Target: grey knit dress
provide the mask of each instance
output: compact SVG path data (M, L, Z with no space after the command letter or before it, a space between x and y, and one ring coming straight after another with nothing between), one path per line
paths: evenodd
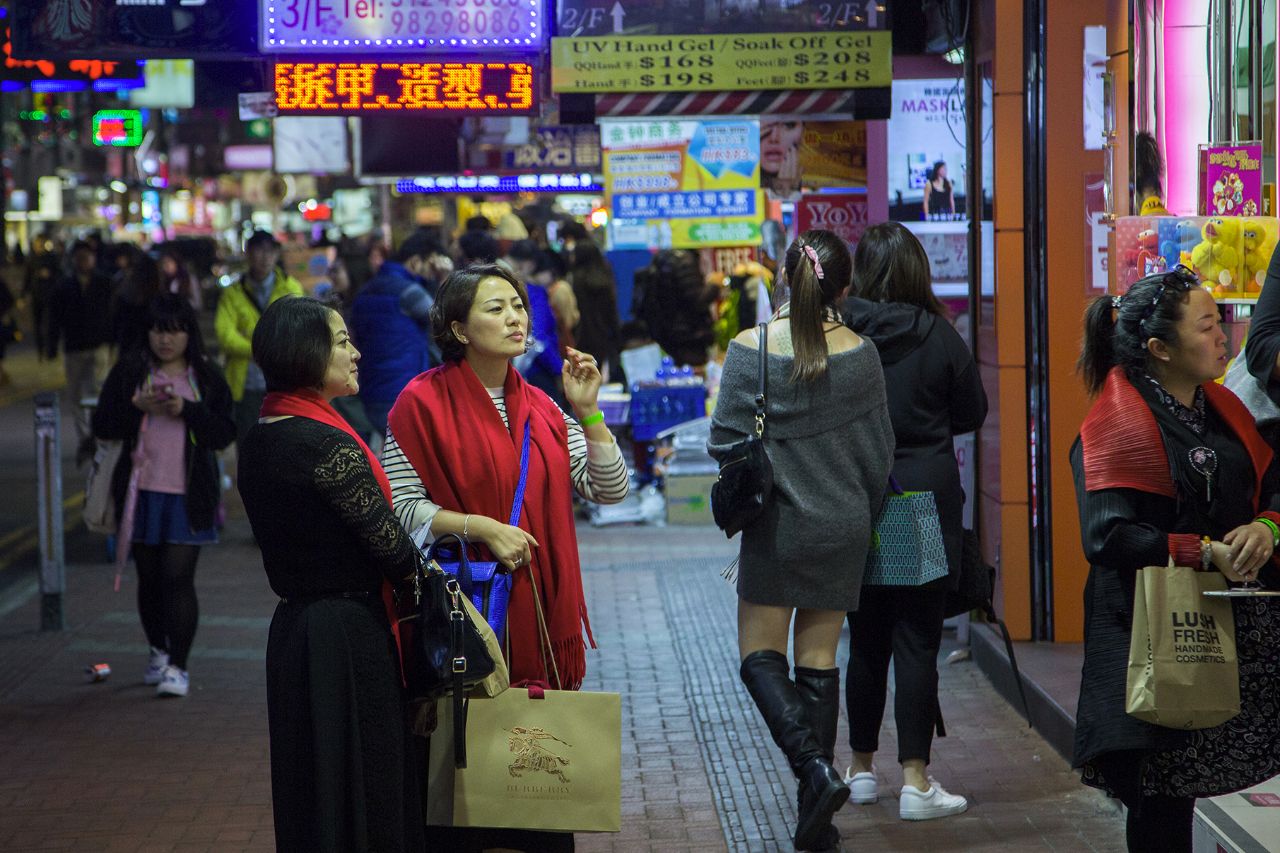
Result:
M894 435L888 412L883 374L876 347L866 338L857 348L830 356L826 374L811 383L791 383L792 357L769 353L767 426L763 439L774 469L775 489L760 517L741 534L737 594L754 604L840 611L856 611L872 529L885 495L894 454ZM708 452L718 459L754 429L754 401L758 379L758 350L736 342L730 343L712 423Z

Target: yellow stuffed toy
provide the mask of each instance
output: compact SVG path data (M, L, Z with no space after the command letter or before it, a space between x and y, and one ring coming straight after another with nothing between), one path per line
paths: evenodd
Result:
M1240 293L1240 227L1238 219L1224 217L1214 217L1206 222L1202 228L1203 241L1193 248L1190 258L1193 268L1203 281L1211 287L1215 296L1226 296Z
M1260 292L1271 256L1277 244L1279 228L1276 219L1246 219L1241 224L1243 260L1243 280L1244 290L1247 295L1255 295Z

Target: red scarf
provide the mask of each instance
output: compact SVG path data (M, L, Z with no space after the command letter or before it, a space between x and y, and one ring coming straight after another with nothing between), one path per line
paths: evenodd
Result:
M260 411L260 417L277 417L290 416L306 418L334 428L352 437L363 452L390 510L391 502L391 488L389 480L377 458L362 438L338 412L318 393L308 389L300 389L290 393L271 392L266 395ZM383 603L387 613L397 650L401 657L401 671L403 680L403 663L398 616L391 583L384 577L381 590Z
M1155 418L1147 401L1130 382L1122 369L1117 366L1109 372L1102 390L1092 406L1080 430L1086 491L1116 488L1127 488L1172 498L1176 493L1167 453ZM1208 403L1244 445L1252 461L1255 473L1253 500L1255 513L1260 497L1262 480L1274 454L1258 432L1253 418L1239 398L1216 382L1202 384Z
M527 384L515 369L509 366L504 389L509 426L505 426L495 404L469 364L450 363L418 376L408 384L389 413L389 425L399 445L421 479L432 501L447 510L485 516L507 524L520 474L520 455L526 421L530 424L530 447L526 495L518 526L532 534L541 547L532 549L532 566L514 573L508 616L511 682L529 679L554 682L557 669L563 689L578 689L585 674L584 626L594 648L584 599L573 513L566 424L562 413L543 392ZM544 664L546 645L539 635L531 583L537 582L556 667Z

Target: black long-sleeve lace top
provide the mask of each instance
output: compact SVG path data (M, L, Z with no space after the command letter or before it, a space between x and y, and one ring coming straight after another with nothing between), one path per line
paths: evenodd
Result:
M239 451L239 490L260 548L271 589L284 598L345 592L378 591L383 577L397 583L415 569L415 548L389 507L360 447L345 433L308 419L295 417L253 426Z

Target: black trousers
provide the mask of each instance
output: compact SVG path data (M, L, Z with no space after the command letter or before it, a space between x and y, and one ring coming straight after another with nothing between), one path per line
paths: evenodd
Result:
M878 751L879 733L886 704L888 672L891 658L895 667L895 718L899 742L898 763L918 759L928 763L937 714L937 657L940 646L946 594L940 582L922 587L863 586L858 611L847 614L851 638L850 658L846 678L846 705L849 719L850 745L855 752L870 753Z
M1126 839L1129 853L1192 853L1195 798L1143 794L1141 781L1144 753L1138 749L1106 753L1095 758L1093 762L1102 773L1107 783L1127 808Z

